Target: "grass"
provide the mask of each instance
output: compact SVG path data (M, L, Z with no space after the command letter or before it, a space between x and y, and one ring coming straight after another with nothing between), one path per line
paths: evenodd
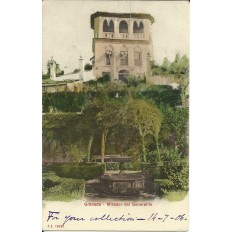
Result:
M187 194L187 191L172 191L165 193L163 197L165 197L163 198L171 202L178 201L180 201L184 199Z

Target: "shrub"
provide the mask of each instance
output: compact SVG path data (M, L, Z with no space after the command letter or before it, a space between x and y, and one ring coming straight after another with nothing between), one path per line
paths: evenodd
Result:
M159 187L159 194L162 195L167 192L173 190L174 184L171 180L167 179L155 179L154 181Z
M49 108L51 107L55 108L59 111L66 112L76 112L81 111L81 110L84 105L86 101L86 97L84 93L83 92L79 93L75 92L64 92L48 93L44 92L42 96L43 113L44 112L49 112Z
M85 191L85 181L83 180L73 179L61 178L61 183L52 187L49 188L43 192L43 199L46 200L68 201L72 200L76 200L81 198L84 197Z
M42 74L42 79L49 79L50 77L50 75L48 74Z
M91 166L85 165L77 165L73 164L53 166L51 170L55 171L58 176L67 178L86 179L84 180L94 179L99 177L105 173L105 164L101 164L97 163L97 164Z
M106 169L107 171L112 170L119 170L119 162L107 162L106 165Z
M43 199L46 200L51 200L66 201L70 200L79 199L83 197L85 193L85 180L75 179L62 178L56 175L55 172L49 171L46 172L43 172L43 179L42 177L43 185Z
M166 149L162 151L163 160L166 160L162 163L164 164L163 169L165 174L165 178L169 179L170 180L175 184L172 190L179 190L188 191L188 184L189 172L188 159L186 158L182 158L182 154L177 151L179 150L175 149Z
M126 170L137 171L141 170L141 167L139 162L126 162L122 163L120 167L122 171L123 170Z
M110 75L107 74L103 76L98 78L97 81L98 83L105 84L109 82L110 80Z
M80 69L74 69L73 73L79 73L80 71Z
M92 70L92 65L88 63L86 65L85 63L84 69L85 71L89 71Z
M50 171L48 172L43 173L42 180L42 185L43 191L44 191L61 183L62 182L61 178L56 175L55 172Z
M164 179L166 177L164 171L163 166L163 162L157 162L155 163L141 163L141 167L143 172L147 172L153 179L155 178L160 179Z

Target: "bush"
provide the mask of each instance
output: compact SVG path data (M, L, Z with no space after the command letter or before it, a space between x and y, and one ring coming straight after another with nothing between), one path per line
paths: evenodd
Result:
M42 79L49 79L50 77L50 75L48 74L42 74Z
M84 93L70 92L64 92L48 93L44 92L42 96L43 113L44 112L49 112L49 108L51 108L51 107L55 108L59 111L66 112L76 112L81 111L81 110L84 105L86 101L86 97Z
M61 178L56 175L55 172L50 171L48 172L43 173L42 180L42 187L43 191L44 191L61 183L62 182Z
M80 69L74 69L73 73L79 73L80 71Z
M106 169L107 171L114 170L119 170L119 162L107 162L106 165Z
M164 179L166 176L164 172L163 166L163 162L157 162L155 163L141 163L141 167L143 172L145 172L149 173L149 174L153 179L155 178L160 179Z
M162 105L166 106L168 105L172 107L174 107L180 105L181 105L181 91L179 88L178 90L172 89L172 87L168 85L151 85L151 86L144 90L145 91L140 91L138 98L140 94L141 95L140 97L154 101L156 105L160 107Z
M167 192L173 190L174 186L174 184L171 180L167 179L155 179L154 181L159 187L159 194L162 195Z
M103 76L98 78L97 81L98 83L105 84L109 82L110 80L110 75L107 74Z
M86 65L85 63L84 69L85 71L89 71L92 70L92 65L88 63Z
M94 179L99 177L105 173L105 164L101 164L97 163L97 164L91 166L85 165L77 165L73 164L53 166L51 170L55 171L58 176L67 178L86 179L84 180Z
M189 169L188 164L188 159L182 156L178 149L172 149L162 148L160 149L161 157L162 161L158 162L154 160L149 160L152 162L148 163L142 163L141 166L143 171L148 173L153 179L166 179L170 181L174 184L171 189L167 189L169 190L176 191L188 191L188 180L189 176L188 169Z
M188 159L186 158L182 158L182 154L177 151L179 150L175 149L166 149L162 151L163 160L166 160L162 163L164 164L163 169L165 174L165 178L169 179L170 180L175 184L172 190L177 190L188 191L188 184L189 172Z
M139 162L125 162L121 164L120 169L122 170L126 170L137 171L141 170L141 167Z
M49 200L64 201L77 200L83 197L84 197L85 191L85 180L71 179L62 178L62 180L60 184L54 186L49 188L43 192L43 199L45 200Z
M63 201L76 200L81 198L84 197L85 191L85 180L75 179L62 178L56 175L55 172L49 171L43 173L43 179L42 177L43 185L43 200L54 200Z

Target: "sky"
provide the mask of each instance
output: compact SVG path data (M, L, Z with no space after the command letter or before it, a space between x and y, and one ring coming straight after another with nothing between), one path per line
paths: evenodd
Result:
M42 56L43 66L43 72L46 72L46 63L52 56L66 72L72 71L77 68L79 63L78 58L82 55L84 59L84 63L90 63L89 59L93 56L92 49L92 45L93 31L90 26L90 15L98 11L103 11L121 13L146 13L150 14L155 18L155 22L152 26L152 31L153 49L154 55L153 59L158 63L161 64L165 56L171 61L174 60L176 53L185 54L189 56L189 2L181 1L92 1L70 0L44 0L42 5L43 9L43 32L42 36L43 46Z

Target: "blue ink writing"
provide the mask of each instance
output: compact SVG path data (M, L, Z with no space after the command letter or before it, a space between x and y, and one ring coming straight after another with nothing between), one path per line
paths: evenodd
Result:
M53 215L55 214L59 214L61 212L57 212L49 211L49 213L48 217L47 222L51 219L52 220L58 220L59 218Z

